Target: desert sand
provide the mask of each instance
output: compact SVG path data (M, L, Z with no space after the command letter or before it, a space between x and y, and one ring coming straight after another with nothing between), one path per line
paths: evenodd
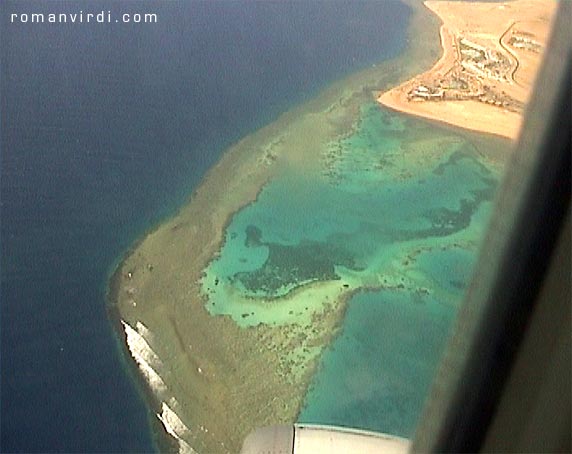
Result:
M524 110L533 88L535 75L542 60L542 53L548 42L551 24L557 5L554 0L517 0L500 3L441 1L432 0L423 4L442 20L440 36L443 53L438 62L428 71L420 74L398 86L380 94L378 101L383 105L395 110L476 131L494 134L515 140L521 127Z

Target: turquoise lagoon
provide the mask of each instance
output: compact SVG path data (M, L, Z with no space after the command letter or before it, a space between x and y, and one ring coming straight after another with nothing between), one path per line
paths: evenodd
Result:
M349 426L411 436L463 292L469 281L499 175L499 167L485 159L473 143L458 133L387 111L374 103L365 103L352 130L334 139L321 150L308 150L308 160L320 164L285 168L264 187L256 201L234 214L227 228L221 251L204 272L203 289L208 296L207 308L212 315L227 314L243 327L261 323L275 325L293 323L311 327L311 314L342 294L351 295L339 335L325 348L298 421Z

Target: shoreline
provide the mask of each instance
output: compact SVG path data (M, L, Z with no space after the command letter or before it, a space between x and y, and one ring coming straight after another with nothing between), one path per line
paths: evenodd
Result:
M398 86L379 94L377 99L380 104L394 111L474 131L492 134L515 141L520 130L524 109L532 91L536 71L541 62L542 50L546 44L551 20L554 15L556 3L543 0L514 0L510 2L494 3L472 2L468 3L428 0L423 5L442 22L439 32L442 55L432 68L409 79ZM518 46L531 43L538 47L533 50Z
M199 357L187 356L185 342L196 349L196 344L209 348L223 348L225 339L243 338L245 345L252 345L267 362L265 366L269 373L281 365L276 362L276 354L266 348L266 340L276 338L276 333L263 327L237 329L229 317L212 317L206 311L198 280L205 267L219 252L224 239L224 228L235 213L254 201L273 171L260 167L256 162L275 141L268 139L282 136L298 125L300 117L327 116L325 123L332 120L350 128L355 115L353 111L374 90L392 83L396 74L403 76L403 65L420 49L410 45L399 56L372 69L367 69L330 85L315 98L282 115L274 122L247 136L232 146L207 173L186 204L174 215L146 233L126 253L113 272L108 293L112 315L134 327L140 320L153 331L153 339L145 339L167 367L162 376L170 385L169 395L157 395L149 390L155 408L177 396L177 412L190 429L189 443L208 452L215 450L230 452L235 451L241 439L257 421L239 421L231 446L216 444L210 434L227 435L213 427L217 424L226 426L216 421L228 408L217 408L217 402L204 402L202 397L209 398L199 389L208 389L210 394L228 393L228 389L218 387L212 380L225 362L231 363L237 349L218 351L221 356L212 361ZM307 369L298 386L291 385L288 393L273 397L273 407L258 421L278 422L272 417L278 408L295 418L299 413L318 360L319 355L306 364ZM337 308L324 316L321 336L322 344L326 346L337 333L350 295L344 295L336 301ZM258 181L254 186L247 176L231 182L230 187L237 190L230 204L225 200L221 208L216 202L222 195L229 195L219 187L218 181L228 181L223 176L242 174L235 166L253 169ZM180 263L195 263L192 271L180 272L178 267L163 259L164 275L159 285L150 283L159 273L155 259L168 256L170 252L181 257ZM408 36L418 36L415 27L425 27L425 33L431 33L418 3L409 1L415 10L412 15ZM173 237L176 233L177 238L191 238L202 246L194 254L182 254ZM188 282L184 297L176 294L168 283L181 281ZM209 215L205 225L198 226L196 218L204 212L203 207L208 207ZM285 329L279 333L279 341L287 344L294 336ZM210 430L205 432L208 423L200 424L196 415L207 410ZM136 289L137 304L126 291L132 286ZM250 403L250 412L259 413L255 403ZM208 327L201 327L197 320L208 321ZM126 333L122 330L117 336L124 342ZM425 56L427 66L434 60ZM275 376L276 383L282 383L282 378ZM171 282L166 276L177 274ZM252 364L260 368L262 360ZM188 364L179 365L183 357ZM261 150L253 154L252 147ZM165 433L168 440L176 440ZM242 185L248 179L247 189ZM418 66L420 59L413 59ZM412 74L418 70L409 68Z
M173 437L165 435L165 428L157 416L162 404L153 393L141 373L139 366L133 359L128 346L127 337L122 324L122 318L118 302L121 289L121 271L124 261L130 257L142 243L148 234L160 228L160 224L154 226L134 241L132 245L124 252L123 257L112 270L108 277L105 298L105 308L107 317L112 328L119 353L120 361L126 370L127 375L134 385L138 397L142 399L146 407L147 421L151 434L151 441L158 452L173 453L179 452L178 445Z

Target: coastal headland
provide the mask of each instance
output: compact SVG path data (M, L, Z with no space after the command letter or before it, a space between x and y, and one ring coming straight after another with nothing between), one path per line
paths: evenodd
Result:
M180 452L238 452L245 436L257 426L295 421L316 365L318 352L296 368L304 374L294 376L288 372L292 365L284 362L282 352L310 344L324 347L335 335L344 311L344 302L351 293L341 294L327 309L315 315L314 329L308 332L296 325L271 326L261 324L243 329L228 316L213 316L205 309L208 300L201 287L204 270L219 252L224 239L225 229L234 214L254 201L266 183L286 166L296 162L305 166L318 165L322 155L320 151L330 139L346 134L351 128L364 101L372 101L372 93L381 87L388 87L429 68L439 56L439 44L432 38L438 34L438 22L417 0L409 2L413 10L408 34L410 46L400 57L363 71L333 84L312 100L282 115L277 121L246 137L230 148L208 173L179 213L150 232L135 245L117 268L111 280L109 299L112 311L120 320L116 324L141 375L152 407ZM315 153L307 153L311 145L316 145Z
M155 413L179 452L238 452L245 436L257 426L294 422L298 416L321 354L339 332L349 298L365 288L381 288L380 282L366 283L359 281L360 266L339 253L330 265L331 250L322 262L313 263L321 272L314 274L298 269L288 278L305 280L292 289L276 284L272 298L257 300L256 295L244 293L235 298L249 311L227 312L212 308L222 284L214 270L226 244L233 239L228 229L237 216L256 203L265 189L284 175L321 175L333 181L335 164L341 166L335 147L358 130L365 104L374 102L376 94L424 72L438 61L441 51L438 18L417 0L407 0L412 9L407 49L398 57L348 77L329 86L315 98L279 117L276 121L235 143L206 175L184 208L139 240L115 271L110 287L109 300L128 351L143 378ZM436 139L422 128L417 137L403 141L400 149L409 153L406 157L393 153L394 163L386 163L387 173L400 184L412 180L408 164L420 171L439 176L464 160L476 175L471 201L450 200L451 209L437 210L418 235L437 239L428 245L416 239L413 230L401 234L408 245L394 261L405 263L431 249L450 250L475 247L473 241L457 234L470 224L472 216L482 217L479 206L488 200L492 183L480 164L453 133ZM278 252L291 250L272 242L249 226L244 246L271 248ZM444 117L421 114L398 104L388 105L394 109L465 127ZM235 273L244 286L259 287L256 273ZM387 278L387 288L396 289L409 285L400 274L393 283L390 271L378 279ZM478 151L483 159L494 159L493 145ZM511 74L519 81L532 76L521 67ZM284 313L271 309L275 302L290 309ZM400 125L388 125L388 130L397 136ZM341 280L337 267L341 262L346 273ZM319 254L323 252L319 243L309 243ZM470 128L505 136L494 130ZM237 289L226 285L227 295ZM442 159L443 150L454 150ZM482 103L472 100L470 105Z
M517 0L498 3L429 0L424 5L437 15L442 22L440 29L442 55L438 62L429 70L380 95L377 100L384 106L403 112L477 131L500 135L514 140L519 132L523 111L531 92L535 75L542 59L542 52L548 40L552 18L557 7L557 2L549 0Z

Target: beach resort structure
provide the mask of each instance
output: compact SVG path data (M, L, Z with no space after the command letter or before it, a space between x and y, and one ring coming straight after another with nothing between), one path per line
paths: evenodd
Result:
M462 3L447 1L425 1L425 5L440 17L443 22L440 31L443 54L432 68L399 86L378 96L378 101L387 107L459 126L514 138L519 129L523 111L531 91L534 79L548 35L554 5L544 0L518 0L520 1L494 4L483 2Z
M421 83L411 88L407 94L408 101L426 101L465 100L472 99L507 109L516 112L520 112L523 106L522 102L495 87L490 85L489 81L495 81L504 84L514 84L513 74L518 66L518 61L500 52L474 42L464 37L456 38L453 48L456 54L453 65L442 77L434 78L429 77L421 79Z

